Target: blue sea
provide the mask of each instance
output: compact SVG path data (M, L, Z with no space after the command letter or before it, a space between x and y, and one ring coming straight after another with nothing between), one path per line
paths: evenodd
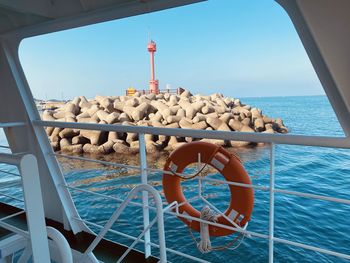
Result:
M331 202L305 198L277 193L275 197L275 237L340 252L350 254L350 206ZM337 149L283 145L276 145L276 169L275 188L350 199L350 151L345 149ZM343 132L328 100L325 96L306 96L302 97L242 98L242 102L262 109L264 113L270 117L283 119L291 134L297 134L323 136L344 136ZM124 198L131 189L140 182L140 176L138 172L60 158L67 182L73 186L103 194ZM212 262L268 262L268 241L257 237L246 237L238 249L212 252L204 255L198 252L187 227L173 215L165 215L165 223L167 247L176 250L190 254ZM118 202L85 193L71 192L82 218L97 223L104 223L118 206ZM236 150L242 160L254 184L262 186L269 186L269 146ZM347 262L339 258L275 242L275 262ZM269 193L261 190L255 190L255 203L252 218L248 230L268 235ZM113 228L121 232L137 236L142 229L142 210L137 207L128 207ZM204 195L216 206L224 211L230 198L227 185L207 182L204 185ZM187 198L195 198L198 188L197 179L182 183ZM125 156L105 156L104 160L135 164L139 164L139 155L131 157ZM167 155L161 154L154 156L148 156L149 166L162 168ZM12 188L8 191L15 195L20 196L12 176L2 175L1 181ZM161 173L151 173L148 181L162 193ZM215 238L212 241L214 245L222 245L232 240L234 236ZM109 233L108 238L129 245L133 241ZM191 262L190 260L168 253L168 259L173 262ZM157 243L157 227L152 227L152 241ZM199 209L204 205L195 199L192 204ZM13 171L13 168L2 165L1 170ZM211 177L220 179L222 175L213 173ZM157 256L158 250L153 247L152 252ZM10 201L15 205L22 206L19 202ZM0 140L4 141L3 134ZM141 202L139 198L134 200ZM137 246L142 249L142 245Z

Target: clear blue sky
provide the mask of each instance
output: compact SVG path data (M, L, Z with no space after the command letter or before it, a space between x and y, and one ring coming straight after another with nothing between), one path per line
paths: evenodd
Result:
M23 40L20 49L20 57L34 96L38 98L66 98L82 95L92 98L96 95L121 95L127 87L132 86L138 89L147 89L149 78L149 55L146 49L149 36L156 41L158 49L156 56L156 75L163 89L167 83L174 88L181 86L189 89L194 93L208 94L221 91L225 96L239 97L310 95L324 94L323 90L292 24L284 10L274 0L211 0L206 2L168 10L50 34Z

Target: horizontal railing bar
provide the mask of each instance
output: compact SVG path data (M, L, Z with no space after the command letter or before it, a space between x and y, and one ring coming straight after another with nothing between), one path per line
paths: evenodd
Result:
M124 199L118 198L114 196L107 195L98 193L80 188L61 184L60 186L69 189L80 192L88 193L94 195L104 198L113 200L119 202L124 202ZM156 208L152 206L149 205L145 206L142 204L137 202L131 201L129 203L136 206L141 207L145 207L150 209L156 211ZM163 212L167 212L171 207L172 209L173 204L171 204L163 208ZM186 202L178 205L179 207L184 204L186 203ZM190 201L191 199L187 200Z
M18 234L26 238L30 238L29 233L26 231L16 227L12 225L1 220L0 221L0 227L2 227L10 231Z
M174 175L174 173L173 172L160 169L154 168L146 168L145 170L152 173L160 173L170 175ZM186 177L191 177L191 174L180 173L176 173L176 175L185 177L188 176ZM199 171L197 170L194 172L196 173Z
M337 198L325 196L315 194L305 193L294 191L285 190L281 189L275 189L274 192L277 193L281 193L291 195L299 196L301 197L315 199L329 201L337 203L350 204L350 200L347 199Z
M22 157L21 155L17 155L6 153L0 153L0 163L4 163L12 165L18 166Z
M27 154L32 154L29 152L13 152L10 154L17 155L22 155L23 156Z
M0 121L0 128L8 128L21 126L25 126L27 124L24 122L11 122L1 123Z
M65 158L79 160L107 165L124 168L136 170L140 171L142 167L138 166L130 165L126 165L118 163L111 162L98 160L82 157L67 155L59 153L53 153L53 155L63 157ZM173 175L173 173L169 171L166 171L158 169L152 168L146 168L145 170L153 172L161 172L165 174ZM186 174L177 173L178 175L183 176L188 176L190 175Z
M276 242L282 243L290 245L297 247L303 248L309 250L322 253L346 259L350 260L350 255L333 251L309 245L307 245L297 242L295 242L284 239L274 237L273 240Z
M111 162L98 160L82 157L67 155L59 153L53 153L53 155L62 157L70 159L80 160L90 162L113 166L118 167L136 170L141 170L141 167L139 166L130 165L126 165L118 163ZM169 171L165 171L160 169L152 168L146 168L145 170L149 171L150 172L157 172L165 174L173 175L173 173ZM177 173L177 175L184 176L189 176L188 174L182 173Z
M152 173L159 173L171 175L174 175L174 173L170 171L166 171L161 169L155 168L146 168L145 170ZM251 177L260 175L266 175L269 173L267 172L262 173L264 172L257 173L259 172L256 173L252 172L251 175L252 173ZM191 175L190 174L180 173L175 173L178 175L186 177L186 176L191 177ZM198 168L195 172L196 173L198 172Z
M9 149L11 148L9 146L1 145L0 144L0 148Z
M2 170L0 170L0 173L3 173L16 176L21 177L19 174L6 171Z
M204 177L202 177L201 180L206 181L210 181L220 183L231 185L238 186L246 188L253 188L265 191L268 191L269 189L269 187L265 186L261 186L249 184L239 183L235 182L227 181L216 179Z
M307 136L303 135L277 134L255 133L229 132L230 131L218 131L202 130L184 129L164 128L144 126L136 126L115 124L111 125L107 124L85 123L68 122L50 121L34 120L33 124L38 126L49 127L71 128L76 129L111 131L121 132L140 133L159 135L177 136L186 137L216 139L241 141L260 142L282 144L312 146L339 148L350 148L350 139L346 137Z
M200 262L203 263L209 263L211 262L195 257L188 254L186 254L182 252L177 251L169 248L166 248L167 251L180 256L190 259L194 261ZM155 247L158 248L159 248L159 245L157 244L155 244L151 242L150 244Z
M330 197L321 195L306 193L299 192L280 189L275 188L274 191L276 193L281 193L289 195L293 195L302 197L307 198L315 199L333 202L337 203L350 204L350 200L346 199ZM265 191L269 191L269 187L261 186L232 182L204 177L201 179L204 181L212 181L220 183L225 183L231 185L239 186L249 188L254 188Z
M76 187L68 186L68 185L63 187L65 187L65 188L77 191L91 194L105 198L106 198L120 202L121 202L125 201L123 199L112 196L107 196L109 195L102 194L87 190ZM131 204L134 204L134 202L130 201ZM139 203L137 203L138 205L139 205ZM140 205L142 206L142 204L140 204ZM62 184L61 186L63 186Z
M120 198L114 197L116 196L111 196L94 192L92 191L87 190L76 187L68 186L66 186L60 185L68 189L74 190L76 191L88 193L94 195L108 199L110 199L119 202L124 202L124 200ZM144 206L140 203L132 201L129 202L129 203L136 206L141 207L143 207ZM153 210L156 211L156 208L148 205L149 206L145 206L145 207Z
M282 193L286 194L293 195L315 199L330 201L339 203L350 204L350 200L330 197L320 195L304 193L279 189L274 189L274 192L278 193ZM82 157L72 156L62 154L54 153L54 155L59 156L66 158L83 160L85 161L94 162L106 165L112 165L117 167L128 168L138 170L142 169L138 166L133 166L120 164L116 163L97 160ZM210 181L220 183L248 188L252 188L257 189L264 191L268 191L269 187L265 186L253 185L227 181L216 179L205 177L201 179L205 181ZM162 173L173 175L172 172L160 170L162 169L147 168L146 171L159 172L164 172Z
M18 201L21 202L25 202L23 200L13 196L0 192L0 196L4 196Z
M199 218L194 217L173 212L169 211L166 211L163 213L167 214L185 218L200 222L207 223L207 224L227 229L258 237L268 239L268 235L262 234L255 232L244 230L239 229L237 228L219 224L211 222L206 221ZM97 193L87 190L79 188L68 186L64 186L67 187L67 188L96 195L105 198L115 200L121 202L125 201L123 200L115 197ZM326 197L325 196L324 200L336 202L340 202L345 201L341 199L339 200L330 200ZM139 207L142 207L142 204L135 202L129 202L132 204ZM147 207L152 210L156 210L156 208L151 206ZM319 196L322 197L324 196Z
M275 243L276 242L282 243L298 247L313 251L319 252L325 254L347 259L350 259L350 255L329 250L320 248L315 246L308 245L302 244L304 243L295 242L279 238L274 237L273 239ZM130 238L134 240L136 240L136 238L112 229L109 230L109 231L116 234L121 235L125 237ZM74 217L74 219L79 220L85 223L90 224L96 227L101 228L103 227L99 225L89 221ZM144 240L141 239L140 242L144 243ZM167 247L167 251L172 252L168 249ZM190 256L190 255L185 254L185 255ZM265 237L268 238L268 236Z
M91 191L76 187L74 187L66 185L59 185L68 189L69 189L81 192L87 193L101 197L108 199L109 199L120 202L124 202L124 200L120 198L118 198L114 196L102 194ZM137 206L142 207L144 206L140 203L131 201L129 203L134 205ZM156 208L152 206L146 206L147 208L156 210Z
M137 170L141 170L140 166L126 165L112 162L97 160L87 158L83 157L74 156L57 153L53 153L53 155L62 157L70 159L80 160L90 162L97 163L105 165L115 166L116 167L132 169Z
M198 262L205 263L210 263L210 262L200 259L184 253L168 248L166 248L167 251L175 254ZM126 234L116 230L110 229L108 231L115 234L128 238L132 240L136 240L137 238L133 236ZM73 219L93 226L99 228L103 228L103 227L97 224L90 221L75 217L73 217ZM159 248L159 245L156 244L152 242L148 242L151 246ZM142 239L138 240L142 243L144 243L146 242Z
M261 238L268 239L268 235L263 234L251 231L245 230L241 228L238 228L229 226L208 221L198 218L187 215L182 214L169 211L170 212L165 212L165 213L179 217L192 220L192 221L196 221L200 223L203 223L221 228L222 228L233 231L248 235L253 236L259 237Z
M220 224L213 222L208 221L198 218L187 215L179 214L174 212L168 211L164 211L165 214L181 217L192 220L192 221L196 221L204 223L218 227L223 228L234 231L240 232L246 234L263 238L268 238L268 235L266 235L241 229L239 228L229 226ZM93 195L99 196L108 199L115 200L121 202L125 201L123 200L115 197L97 193L87 190L79 188L68 186L64 186L64 187L78 191L89 193ZM128 202L136 206L142 207L143 205L139 203L130 201L132 202ZM150 209L155 211L156 209L157 208L150 206L146 206Z
M208 223L209 225L213 225L219 227L220 227L239 232L253 236L256 236L262 238L268 239L268 235L266 235L250 231L245 230L241 230L236 228L210 222L193 217L176 213L169 211L164 212L164 213L173 215L193 220L200 222ZM327 254L344 258L350 259L350 256L348 255L336 252L315 247L316 246L303 245L305 244L290 241L278 238L274 238L274 241L282 243L284 243L292 245L319 252L326 254ZM65 187L70 188L76 190L98 195L102 197L111 199L123 202L123 200L118 198L101 194L86 190L68 186ZM133 205L138 205L136 206L142 207L142 204L140 204L136 202L132 202ZM338 202L343 201L345 201L340 199L341 200L329 200L330 201ZM153 210L154 207L150 206L148 207ZM323 200L327 200L329 199L327 197Z
M275 194L276 193L281 193L290 195L294 195L306 198L316 199L321 200L333 202L337 203L350 204L350 200L346 199L336 198L330 197L314 194L304 193L295 191L291 191L280 189L274 189ZM204 181L211 181L220 183L224 183L230 185L238 186L247 188L251 188L258 189L264 191L268 191L269 187L265 186L261 186L255 185L232 182L204 177L201 179ZM124 201L121 199L119 199L115 197L108 196L79 188L77 188L70 186L64 186L71 189L80 191L97 195L104 197L111 198L118 201Z
M18 212L17 212L13 214L6 216L2 218L0 218L0 221L3 221L11 218L25 213L25 211L23 210Z

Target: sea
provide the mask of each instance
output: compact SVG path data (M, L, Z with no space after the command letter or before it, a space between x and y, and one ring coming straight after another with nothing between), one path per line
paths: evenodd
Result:
M350 206L333 202L275 193L275 237L342 253L350 254ZM350 151L346 149L285 145L276 145L275 188L333 197L350 199ZM339 137L345 136L342 129L326 96L300 96L298 97L279 97L241 98L242 103L263 109L263 113L273 118L282 118L290 134ZM234 243L230 248L203 254L198 251L193 237L198 239L198 233L192 233L176 216L165 214L166 244L168 248L195 256L211 262L268 262L268 240L258 237L245 237L243 241L238 237L239 242ZM60 157L59 160L67 182L71 186L114 197L125 198L128 192L140 182L140 172L82 161L72 160ZM95 223L104 224L119 205L117 201L83 192L71 191L73 199L82 218ZM252 148L236 149L254 185L269 186L270 148L266 145ZM274 262L347 262L340 258L304 249L281 243L274 242ZM269 192L256 189L253 214L247 230L268 235L269 213ZM120 219L114 224L113 229L136 237L142 230L142 209L136 206L131 206L126 208ZM230 197L229 191L226 184L203 181L203 195L214 205L222 211L227 208ZM182 182L182 187L185 195L198 210L205 205L196 198L198 194L198 179ZM21 198L21 193L18 178L7 174L1 174L2 191ZM129 164L139 164L139 156L110 156L98 157L104 160ZM166 153L160 153L155 156L148 155L148 166L161 169L167 157ZM162 172L155 172L148 175L149 183L159 190L166 205L162 190ZM235 234L227 237L212 238L212 246L224 246L236 238ZM110 233L106 237L129 246L133 240ZM193 261L168 252L168 259L172 262L191 262ZM151 229L151 242L158 243L157 226ZM216 179L223 179L221 175L212 170L208 170L206 175ZM22 208L22 202L2 197L2 200ZM16 172L11 166L0 165L1 171ZM0 144L7 144L4 135L0 134ZM158 256L158 248L152 247L152 254ZM191 166L185 172L192 173L195 168ZM137 249L143 250L143 244L138 244ZM156 215L151 211L150 215L152 219ZM99 231L95 227L90 226L92 230ZM133 201L141 202L139 197ZM84 157L97 158L92 156Z

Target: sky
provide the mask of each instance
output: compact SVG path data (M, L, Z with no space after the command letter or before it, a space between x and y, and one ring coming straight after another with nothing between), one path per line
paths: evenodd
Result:
M99 95L123 95L126 89L131 86L137 89L147 89L150 76L149 55L146 46L151 37L157 44L157 51L155 55L155 63L156 77L159 81L161 90L169 84L171 88L184 87L193 93L208 94L219 92L227 96L238 98L246 97L297 96L325 94L322 87L290 19L282 7L272 0L210 0L205 2L167 10L44 35L23 40L20 46L20 58L34 97L38 99L68 99L83 95L89 98Z

